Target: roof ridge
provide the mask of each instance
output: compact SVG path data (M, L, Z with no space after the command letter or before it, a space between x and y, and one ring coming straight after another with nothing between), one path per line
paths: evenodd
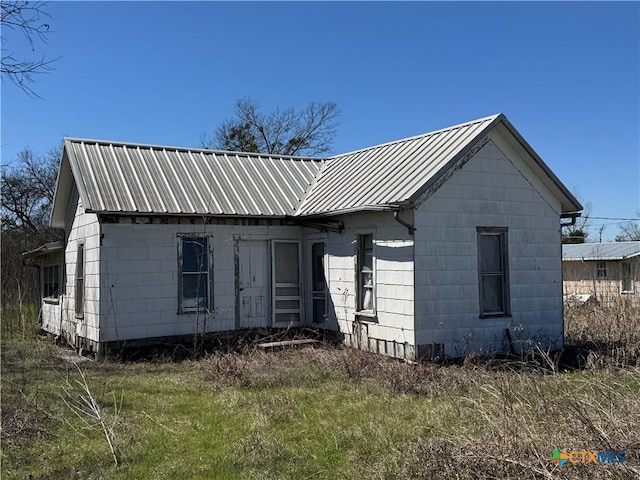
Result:
M505 115L502 113L497 113L492 115L480 118L459 124L420 134L404 138L391 141L376 145L370 146L339 154L326 158L329 160L339 159L341 157L379 148L414 140L425 137L468 126L475 124L497 119L499 117Z
M99 145L109 145L126 147L145 148L160 150L166 150L182 152L198 152L217 154L229 154L256 157L264 157L308 161L326 161L326 157L297 156L293 155L273 154L254 152L231 151L203 148L197 148L174 146L170 145L150 144L134 142L116 141L78 137L64 137L64 141L88 143Z

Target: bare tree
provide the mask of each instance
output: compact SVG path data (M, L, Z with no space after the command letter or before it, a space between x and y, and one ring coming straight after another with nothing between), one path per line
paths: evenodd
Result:
M202 147L234 151L254 152L285 155L319 155L330 150L336 132L339 109L334 102L311 103L301 111L297 112L292 108L277 110L269 114L264 114L259 111L258 101L246 98L237 101L235 110L236 116L221 123L213 135L201 137Z
M27 0L17 1L8 1L2 0L0 22L2 29L18 30L25 37L33 53L37 42L46 43L50 28L50 15L45 12L46 3L38 1L31 2ZM3 78L7 78L31 97L41 98L30 86L34 81L34 75L51 72L52 64L57 59L48 59L44 56L33 58L20 58L13 51L9 51L6 47L7 39L3 34L2 41L1 72Z
M630 222L623 223L619 225L620 234L616 236L615 241L640 241L640 224L636 221L628 221ZM636 213L640 218L640 210Z
M13 164L2 168L2 176L0 180L2 202L0 212L2 239L1 243L2 265L2 303L11 303L18 299L32 302L38 299L37 284L34 269L25 268L22 261L22 253L33 249L45 243L62 239L62 231L48 227L49 215L54 195L61 148L52 149L47 155L39 155L28 148L21 151Z

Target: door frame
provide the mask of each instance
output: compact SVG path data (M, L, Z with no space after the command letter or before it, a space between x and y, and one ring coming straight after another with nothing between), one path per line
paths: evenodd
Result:
M303 256L301 240L283 239L272 239L270 243L271 251L270 257L271 263L271 323L274 328L294 326L299 326L303 323L304 313L304 298L302 258ZM288 309L284 312L278 312L276 306L277 299L284 300L276 296L276 290L278 286L285 287L293 287L293 284L278 285L276 282L276 269L275 255L276 250L275 245L278 243L288 243L297 245L298 284L297 282L298 294L297 298L299 307L298 309ZM277 322L276 317L276 313L298 313L299 319L297 322ZM286 300L295 300L294 296L283 298Z

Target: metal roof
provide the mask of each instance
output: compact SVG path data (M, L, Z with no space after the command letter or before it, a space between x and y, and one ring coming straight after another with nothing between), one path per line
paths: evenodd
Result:
M41 256L46 255L52 252L57 251L64 250L64 243L61 241L56 241L54 242L50 242L42 245L35 249L22 253L23 256Z
M67 138L65 142L65 150L85 208L92 212L212 215L280 216L292 215L321 167L321 160L317 159L216 151L118 143L94 140Z
M296 216L334 215L351 211L410 208L441 184L450 170L459 166L473 155L494 128L506 129L529 157L532 168L562 201L562 212L571 215L583 208L501 113L444 129L324 159L191 149L72 138L66 139L58 180L56 193L51 218L51 226L63 227L71 188L76 185L85 209L92 212L181 215Z
M563 260L568 261L595 260L622 260L640 255L640 241L630 241L628 242L594 243L574 244L564 244L562 247Z
M392 206L414 201L430 182L443 172L448 164L483 136L501 115L496 115L421 135L333 157L327 161L311 191L297 211L297 215L309 215L363 209L369 209L373 206Z

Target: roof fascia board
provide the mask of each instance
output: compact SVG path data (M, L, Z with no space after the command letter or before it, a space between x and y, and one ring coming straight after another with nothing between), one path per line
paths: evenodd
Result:
M460 168L465 164L488 142L488 133L504 118L504 114L499 114L487 125L457 154L445 165L441 168L439 172L435 175L412 195L409 200L417 206L421 205L425 201L430 197Z
M232 214L208 214L186 213L169 213L165 212L161 213L153 212L145 212L113 211L86 209L85 212L100 215L126 217L168 217L191 218L239 218L262 219L283 219L290 218L290 215L254 215Z
M392 211L405 210L403 209L413 208L413 204L409 203L401 205L392 204L376 205L366 205L342 209L323 212L316 212L311 214L299 215L295 215L294 218L308 219L329 217L360 212L371 212Z
M75 181L75 177L71 166L68 153L69 151L66 140L65 140L59 164L53 203L49 217L49 226L53 228L64 228L66 224L67 211L72 194Z
M67 156L75 184L79 194L82 205L86 212L90 212L93 211L93 207L90 201L85 185L83 176L82 176L80 168L72 150L70 141L65 140L65 149L67 152Z

